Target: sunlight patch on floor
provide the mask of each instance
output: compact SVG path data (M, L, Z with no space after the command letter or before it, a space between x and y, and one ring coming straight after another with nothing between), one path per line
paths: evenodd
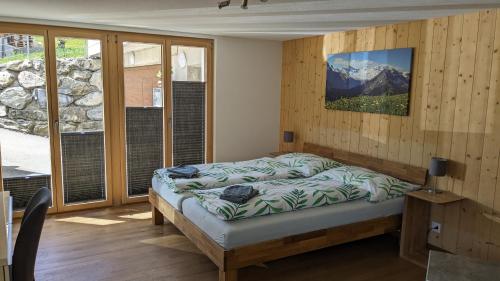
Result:
M95 225L103 226L123 223L126 221L116 220L104 219L85 217L80 217L76 216L74 217L70 217L66 218L58 219L55 221L62 222L78 223L82 224Z
M138 213L129 215L124 215L118 217L120 218L129 219L144 220L148 219L152 219L152 212L149 211L149 212Z
M150 239L140 240L141 243L153 245L172 249L198 254L202 254L196 246L187 238L185 236L173 234L174 235L169 235Z

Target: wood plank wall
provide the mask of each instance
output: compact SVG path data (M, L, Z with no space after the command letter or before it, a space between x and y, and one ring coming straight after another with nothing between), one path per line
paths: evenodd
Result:
M443 232L439 235L431 235L429 242L452 252L494 260L500 260L500 224L497 219L500 214L500 80L500 8L461 15L362 29L288 41L284 42L281 111L281 136L284 130L295 131L296 141L292 144L280 143L281 151L300 150L304 142L310 142L427 168L431 156L441 156L451 160L450 176L438 179L438 187L468 197L462 204L445 208L432 209L432 218L443 223ZM333 53L397 48L414 47L414 53L409 116L405 117L353 112L326 110L324 106L325 91L326 55Z

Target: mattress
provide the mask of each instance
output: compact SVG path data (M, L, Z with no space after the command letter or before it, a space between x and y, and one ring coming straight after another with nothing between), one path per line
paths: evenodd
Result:
M176 193L171 189L168 186L168 184L163 182L155 175L152 179L152 187L154 191L176 209L181 212L182 212L182 204L183 200L184 200L193 196L192 195L188 193Z
M202 207L199 204L194 198L190 198L183 200L182 205L183 213L189 220L195 224L217 243L227 250L256 243L289 236L358 222L378 218L385 217L402 213L404 202L404 197L401 197L377 203L371 203L363 199L321 207L311 208L303 210L245 219L237 221L224 221L217 218Z

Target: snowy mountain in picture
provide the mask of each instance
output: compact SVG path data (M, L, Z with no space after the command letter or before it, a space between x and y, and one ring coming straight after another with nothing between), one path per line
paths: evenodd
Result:
M410 87L412 52L412 48L398 49L377 51L333 54L328 56L327 67L326 100L326 108L329 109L391 114L398 115L407 115L408 109L408 98Z
M402 69L398 69L391 66L387 64L383 64L372 61L352 60L350 62L338 57L331 66L334 71L348 75L352 78L361 81L366 80L370 80L376 76L382 71L386 69L392 69L400 72L407 76L410 74Z

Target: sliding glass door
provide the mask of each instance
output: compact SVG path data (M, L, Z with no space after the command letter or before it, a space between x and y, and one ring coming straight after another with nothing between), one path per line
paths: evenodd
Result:
M60 191L57 198L59 210L72 210L90 207L111 205L111 198L108 186L107 170L109 157L108 141L109 137L105 116L107 99L106 94L107 90L104 86L106 57L105 37L98 33L86 32L61 32L48 34L51 45L51 76L53 80L53 100L56 109L54 121L54 133L58 141L56 143L57 149L55 155L58 162L59 181Z
M13 30L4 32L0 29L0 136L2 172L4 189L9 191L13 197L14 209L20 212L24 209L32 195L41 187L53 188L52 179L51 135L49 131L50 123L50 106L47 93L46 48L46 37L43 31L38 31L31 30L27 32Z
M144 197L151 186L151 178L155 170L164 167L165 156L165 146L164 105L165 101L163 88L164 84L163 80L165 68L164 60L165 56L163 40L156 40L152 38L120 36L119 41L119 46L122 93L122 103L124 123L125 188L123 199L126 202L137 201L137 198Z
M207 81L210 74L207 70L209 47L204 44L195 44L188 42L176 41L171 43L171 89L172 111L172 157L174 165L187 164L199 164L211 161L211 153L207 151L207 147L211 147L211 135L208 127L211 114L211 95L209 95L210 86Z
M0 23L0 114L1 182L14 198L14 206L19 217L31 196L41 187L50 187L53 197L50 212L59 212L145 201L154 171L159 168L182 164L197 164L212 161L212 79L213 55L212 40L58 27Z
M121 88L120 92L122 113L123 178L124 182L123 202L131 202L144 201L150 187L154 170L167 166L186 164L200 164L211 160L211 94L211 86L208 82L211 74L208 67L211 59L211 44L192 44L192 42L166 40L155 36L118 36L119 72Z

